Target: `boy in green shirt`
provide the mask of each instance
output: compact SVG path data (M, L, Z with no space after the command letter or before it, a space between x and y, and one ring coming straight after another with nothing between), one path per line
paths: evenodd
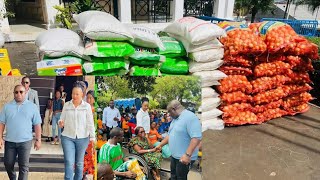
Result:
M123 140L124 133L122 129L118 127L114 127L110 132L110 138L107 143L104 144L101 148L99 154L98 162L101 163L109 163L113 170L115 175L118 177L123 177L133 179L135 179L138 175L133 172L128 170L127 167L127 161L128 163L130 159L124 158L124 154L121 147L119 143Z

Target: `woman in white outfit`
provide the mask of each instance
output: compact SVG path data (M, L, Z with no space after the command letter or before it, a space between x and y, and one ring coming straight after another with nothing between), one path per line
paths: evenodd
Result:
M83 176L84 162L85 151L88 146L89 140L95 141L95 132L93 116L91 106L82 99L85 92L85 86L83 82L77 81L74 85L72 92L72 101L66 102L63 108L59 123L60 128L64 128L61 137L61 141L64 154L65 174L65 180L82 180Z
M141 101L142 105L140 110L138 112L136 116L137 123L137 127L143 127L147 136L148 137L150 130L150 123L149 106L149 99L145 97L141 99Z

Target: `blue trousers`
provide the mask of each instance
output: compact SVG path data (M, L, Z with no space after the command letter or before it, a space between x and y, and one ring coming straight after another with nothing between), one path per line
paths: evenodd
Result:
M83 177L84 159L86 148L88 147L89 141L89 137L85 138L83 138L77 139L79 138L73 139L65 136L61 136L61 142L64 154L65 175L65 180L82 180ZM74 173L74 178L73 176Z

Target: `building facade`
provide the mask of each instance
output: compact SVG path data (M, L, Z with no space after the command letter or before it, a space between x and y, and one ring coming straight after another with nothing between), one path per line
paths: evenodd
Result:
M127 23L158 23L169 22L180 18L184 16L213 16L221 18L232 18L234 5L235 0L93 0L95 5L98 9L112 14L122 22ZM10 0L10 5L6 7L4 4L4 0L0 0L0 4L1 12L4 13L8 11L15 13L15 18L7 19L9 18L3 18L0 23L2 32L10 32L10 24L20 23L21 21L28 22L35 22L40 24L44 24L47 28L51 28L56 27L55 18L57 11L52 7L56 5L62 5L66 6L74 0Z

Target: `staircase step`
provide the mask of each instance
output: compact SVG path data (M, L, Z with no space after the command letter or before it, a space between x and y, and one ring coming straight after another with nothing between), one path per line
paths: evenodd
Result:
M64 164L62 163L30 163L29 166L29 172L64 172ZM0 163L0 171L6 171L3 163ZM16 162L15 167L15 171L18 172L19 170L18 165Z
M32 163L62 163L62 164L64 163L64 159L63 155L59 155L43 154L32 154L31 153L29 162ZM0 162L3 162L4 160L4 154L2 153L0 153ZM17 160L16 161L17 163Z

